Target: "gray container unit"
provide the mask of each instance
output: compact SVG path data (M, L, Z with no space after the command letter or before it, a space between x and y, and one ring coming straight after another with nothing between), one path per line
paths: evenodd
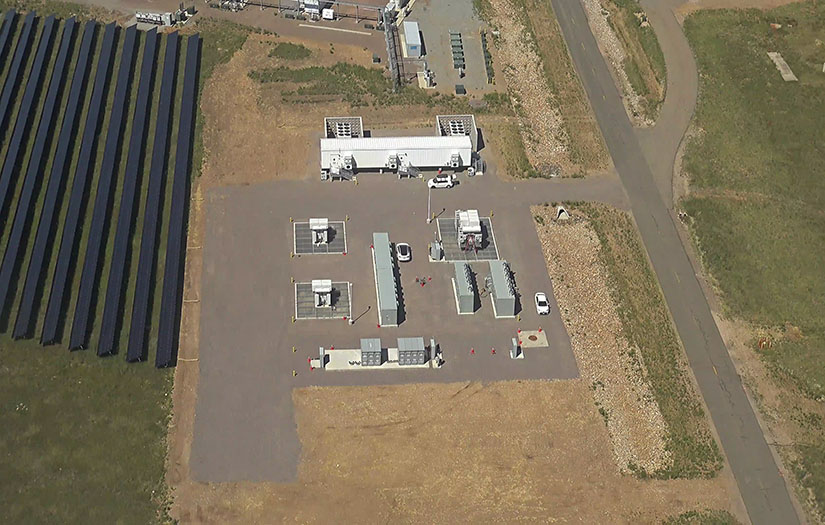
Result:
M490 267L490 275L491 293L497 318L498 317L512 317L516 315L516 293L514 280L509 266L507 262L502 260L489 261Z
M363 338L360 340L361 346L361 366L380 366L382 363L382 353L381 342L379 338Z
M398 338L398 361L400 366L421 365L426 364L427 354L423 337L412 337L408 338Z
M394 326L398 324L398 316L399 306L398 302L399 292L388 233L373 233L374 260L380 324Z
M455 265L455 276L454 281L458 312L460 314L472 314L475 310L475 298L476 292L472 272L468 264L458 261Z

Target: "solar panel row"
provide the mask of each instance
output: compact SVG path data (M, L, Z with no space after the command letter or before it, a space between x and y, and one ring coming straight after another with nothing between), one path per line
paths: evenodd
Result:
M158 225L162 204L167 159L170 125L171 105L176 83L177 61L179 42L178 32L167 35L163 76L161 82L160 94L147 193L141 242L127 353L127 360L137 360L143 357L146 339L146 322L148 314L152 283L152 277L156 256L156 247L158 231Z
M6 122L9 116L12 99L16 93L20 83L22 72L22 66L30 45L35 19L35 12L29 12L24 19L24 24L16 44L14 55L0 96L0 129L5 129Z
M32 105L39 90L48 52L51 46L56 20L53 15L46 19L30 74L27 82L14 127L11 140L5 156L3 167L0 173L0 214L5 210L8 193L13 184L15 174L18 170L19 163L18 158L21 152L28 127L33 114Z
M185 250L185 216L188 198L188 181L194 126L195 108L194 104L196 95L200 48L200 37L196 34L188 37L185 70L172 192L172 196L162 294L156 361L156 367L165 367L174 364L179 327L179 317L182 289L183 257Z
M122 52L108 128L97 188L77 300L74 315L69 344L70 349L84 348L86 344L89 317L97 281L101 250L104 243L104 233L108 220L110 205L112 184L114 179L123 131L123 118L131 82L132 68L134 63L137 32L136 25L127 28Z
M70 18L64 25L61 41L49 84L43 108L37 128L34 145L31 151L20 195L17 200L17 205L10 233L0 268L0 310L6 303L13 275L17 269L21 247L25 248L23 239L26 223L30 220L32 204L36 197L34 191L40 178L44 152L48 139L52 134L52 123L62 84L67 60L69 56L76 23L76 19Z
M119 315L122 302L123 280L127 258L134 212L136 192L144 151L145 128L149 113L149 101L152 89L154 68L156 63L157 32L154 28L145 34L145 42L140 76L135 106L123 185L111 264L109 274L97 353L100 355L113 353ZM139 355L132 360L139 360Z
M104 95L113 56L116 25L110 22L106 27L95 76L94 85L86 120L66 217L62 235L41 337L41 343L46 344L56 341L69 271L72 265L73 253L78 236L81 210L91 169L91 157L97 143L97 135L101 112L106 102Z
M5 12L3 20L2 30L0 30L0 68L4 62L7 56L7 50L10 39L11 32L16 14L15 10L11 9Z
M95 21L88 21L85 25L79 53L72 79L68 100L65 105L66 109L60 129L56 151L52 165L43 205L37 228L33 250L30 258L21 300L15 322L13 334L15 338L28 336L31 326L31 318L33 314L40 284L42 280L41 274L54 228L54 219L61 191L64 186L67 165L74 142L78 112L82 105L82 97L91 60L91 53L96 27Z

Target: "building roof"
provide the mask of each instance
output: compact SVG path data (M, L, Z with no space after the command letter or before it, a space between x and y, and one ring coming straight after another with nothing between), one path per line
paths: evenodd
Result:
M452 149L450 150L472 149L472 142L469 136L410 136L406 137L371 137L349 138L322 138L320 142L321 151L347 152L360 151L402 151L414 149L423 150Z
M407 337L405 338L397 338L399 352L410 351L425 351L425 345L423 337Z
M418 23L413 21L405 21L403 24L404 33L405 37L405 41L407 45L416 46L420 46L421 42Z
M372 352L380 352L382 348L380 338L363 338L360 340L361 346L361 351Z

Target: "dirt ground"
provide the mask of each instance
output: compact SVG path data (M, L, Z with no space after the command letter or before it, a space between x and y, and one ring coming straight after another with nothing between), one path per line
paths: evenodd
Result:
M274 67L287 63L290 67L314 65L328 66L340 61L367 66L371 64L372 53L362 48L340 45L335 48L335 54L330 54L329 49L310 41L289 40L313 49L313 56L304 61L282 61L268 56L268 52L279 38L270 36L253 35L228 63L217 68L204 87L202 105L205 120L204 133L205 160L202 179L206 185L250 183L264 180L301 178L306 176L311 152L317 151L313 146L321 136L324 116L350 113L344 104L325 103L319 104L285 105L280 103L280 93L263 88L261 84L248 76L248 72L262 67Z
M311 388L294 391L297 425L303 448L298 484L233 484L205 485L183 480L177 485L174 516L184 522L198 522L401 523L447 523L461 515L466 522L504 522L516 517L526 522L655 523L664 517L697 508L729 509L728 492L721 480L675 481L643 481L620 475L612 458L606 428L590 400L590 391L581 380L562 382L527 382L436 384L377 387Z

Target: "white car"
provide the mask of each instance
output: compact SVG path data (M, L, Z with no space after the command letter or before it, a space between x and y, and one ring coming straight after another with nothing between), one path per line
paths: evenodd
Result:
M436 188L440 189L445 188L452 188L455 184L455 175L449 174L441 174L427 181L428 188Z
M535 302L537 313L540 315L546 315L550 313L550 306L546 294L542 292L535 293Z
M412 253L410 245L406 243L396 243L396 250L397 258L399 262L410 262L412 258Z

